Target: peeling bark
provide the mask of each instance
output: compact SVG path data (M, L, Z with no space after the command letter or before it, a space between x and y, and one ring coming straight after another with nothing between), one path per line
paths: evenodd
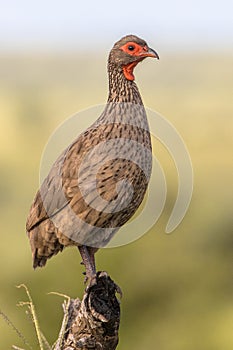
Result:
M118 342L118 332L120 321L120 305L116 295L117 292L121 294L121 290L120 289L105 272L98 272L95 277L90 280L85 290L82 302L78 299L71 299L63 304L64 316L62 327L59 338L53 350L86 350L91 349L112 350L116 349Z

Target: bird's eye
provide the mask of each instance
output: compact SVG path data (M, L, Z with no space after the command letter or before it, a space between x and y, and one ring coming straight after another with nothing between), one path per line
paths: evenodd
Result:
M129 45L128 48L129 51L133 51L135 48L135 46L131 45Z

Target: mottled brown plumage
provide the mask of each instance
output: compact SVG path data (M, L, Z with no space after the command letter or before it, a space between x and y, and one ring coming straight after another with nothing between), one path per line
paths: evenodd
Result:
M108 62L109 86L109 96L105 109L95 123L79 136L60 156L55 162L36 195L31 207L26 226L32 250L34 268L45 265L47 260L67 246L75 245L79 247L88 276L95 274L94 255L97 249L106 245L117 230L132 217L142 201L146 191L151 171L151 143L149 129L146 115L138 89L134 81L133 70L137 63L148 57L158 58L156 52L149 48L145 41L133 35L129 35L118 41L111 50Z

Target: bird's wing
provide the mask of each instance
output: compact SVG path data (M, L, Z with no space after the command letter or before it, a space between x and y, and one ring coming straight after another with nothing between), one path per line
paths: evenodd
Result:
M50 172L44 180L40 188L37 193L31 206L29 214L27 219L26 226L27 231L29 231L35 226L41 223L41 222L54 215L67 205L72 197L67 191L69 191L69 188L72 182L72 173L74 177L76 174L75 168L80 161L82 144L84 144L82 135L80 135L59 157L55 162L51 168Z
M102 227L109 225L114 221L115 227L120 225L124 220L116 213L126 209L125 220L131 216L137 207L135 203L140 204L141 199L136 199L133 189L138 183L147 185L147 179L138 181L141 177L141 171L136 164L134 164L129 160L135 158L134 154L135 150L130 143L126 142L121 144L118 139L112 138L111 134L113 126L104 126L90 127L87 131L82 134L63 152L54 164L42 185L35 198L30 211L27 222L27 232L48 218L55 217L57 213L61 211L60 219L62 217L63 222L67 227L68 217L64 220L64 214L61 210L69 205L72 211L83 220L88 222L92 225L99 225ZM133 184L132 188L130 189L124 179ZM138 189L140 193L144 193L144 189ZM129 159L122 159L126 154ZM115 222L119 218L120 222Z
M62 198L56 198L57 188L58 190L60 180L57 175L59 171L60 162L56 161L50 171L48 175L43 182L40 189L38 190L31 206L29 214L27 219L26 226L27 231L30 231L33 227L37 225L58 211L65 205L64 201L58 200Z
M80 214L87 209L84 201L80 200L84 194L80 192L79 186L79 168L84 158L86 153L90 152L100 140L100 131L98 127L94 127L92 126L82 134L62 153L52 166L48 175L44 180L34 199L30 209L26 224L26 228L28 232L45 220L54 216L73 200L78 204L76 214ZM82 182L84 178L89 188L88 176L91 172L91 166L89 163L82 166L82 176L80 176ZM93 162L100 160L92 158Z

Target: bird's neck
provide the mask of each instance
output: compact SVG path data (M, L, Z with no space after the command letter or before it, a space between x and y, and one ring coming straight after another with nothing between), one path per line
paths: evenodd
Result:
M127 80L124 75L122 69L112 66L111 63L108 65L109 79L109 96L104 111L95 123L95 126L99 124L108 124L112 123L119 124L126 124L138 127L148 131L149 129L146 113L138 88L134 81Z
M113 63L109 62L108 66L109 86L109 90L108 103L120 102L132 103L136 104L143 105L143 103L137 86L135 82L127 79L124 75L122 67L116 66Z

